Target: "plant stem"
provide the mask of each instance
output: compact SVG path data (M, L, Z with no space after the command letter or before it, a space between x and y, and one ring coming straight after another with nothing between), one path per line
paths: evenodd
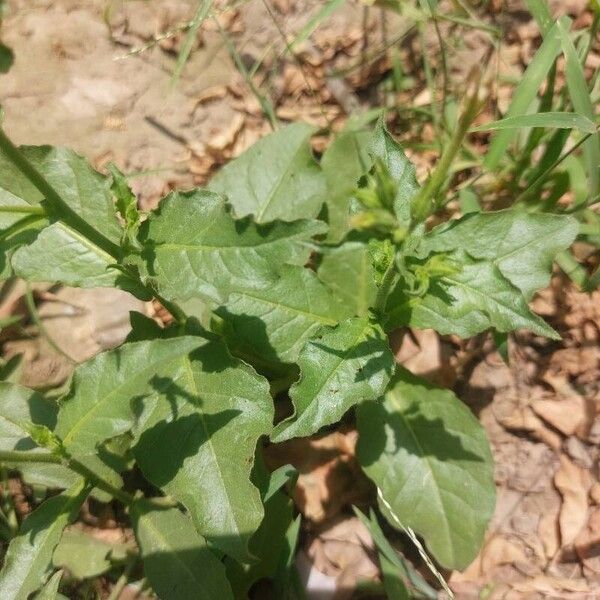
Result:
M37 215L44 216L48 213L40 206L28 206L22 205L20 206L0 206L0 213L23 214Z
M63 465L84 478L85 480L90 482L93 486L106 492L126 505L131 505L135 500L134 496L114 486L97 475L82 463L76 459L67 456L63 457L56 454L39 452L23 451L0 451L0 463L38 463ZM160 508L177 506L177 503L170 498L159 498L149 499L150 502Z
M107 600L118 600L127 582L135 564L135 560L130 560L125 567L123 572L113 587L109 596L108 596Z
M386 302L396 280L396 266L394 258L393 256L385 272L380 286L377 293L374 305L375 311L382 313L385 309Z
M413 214L415 223L421 222L438 209L443 203L434 199L444 184L451 165L459 150L472 122L476 116L479 109L479 101L478 97L480 74L471 76L470 90L467 95L465 107L459 118L457 125L448 144L444 149L443 153L430 178L422 188L413 201Z

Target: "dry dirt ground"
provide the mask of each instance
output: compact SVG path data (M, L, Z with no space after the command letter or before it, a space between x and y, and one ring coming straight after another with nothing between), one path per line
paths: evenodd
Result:
M390 99L377 86L390 67L389 54L377 51L406 30L406 23L372 8L365 17L364 6L351 0L329 18L294 55L288 54L280 33L299 32L319 3L311 0L272 0L270 15L260 0L217 6L219 15L202 26L180 81L173 86L172 74L184 35L180 27L192 18L195 0L10 0L2 38L16 53L14 69L0 80L0 96L7 133L19 143L68 145L88 157L101 170L110 160L135 177L131 180L143 208L152 208L167 190L201 184L221 165L271 129L255 93L251 93L230 52L232 42L246 68L262 57L263 63L253 80L282 122L299 119L338 130L350 112L384 104ZM394 338L398 359L414 371L453 388L480 418L490 437L496 462L497 509L481 556L463 573L444 573L458 598L544 598L592 600L600 597L600 492L598 456L600 437L600 292L585 296L557 273L551 288L534 299L535 308L565 337L560 344L521 334L510 339L508 366L485 336L464 342L430 332L399 332ZM351 513L350 505L367 506L374 492L354 463L355 432L348 430L310 441L298 441L270 449L268 457L273 466L292 461L301 473L294 498L305 517L299 564L313 589L321 588L321 599L359 597L353 590L360 579L376 579L379 572L369 535ZM144 310L160 319L161 310L118 292L36 286L34 294L44 331L30 319L24 327L1 333L3 358L24 354L19 377L24 384L44 388L63 384L76 363L123 341L128 329L128 310ZM538 30L518 2L491 2L491 8L506 28L499 70L517 78L539 41ZM421 107L429 102L415 55L421 50L405 35L400 55L415 83L398 101ZM489 40L481 32L468 34L465 47L451 56L451 75L460 81L472 63L481 60ZM3 289L0 316L28 313L21 283ZM559 1L553 7L570 14L584 26L590 19L583 2ZM411 151L423 175L436 153ZM119 529L113 518L91 519L99 536L105 528ZM500 105L511 97L509 85L495 90ZM322 148L327 136L315 138L315 150ZM418 135L429 140L433 132L426 127ZM406 541L389 531L399 546ZM21 510L30 509L25 497Z

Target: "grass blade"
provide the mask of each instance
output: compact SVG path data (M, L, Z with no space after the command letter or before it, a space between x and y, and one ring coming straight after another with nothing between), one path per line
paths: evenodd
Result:
M561 45L565 56L565 73L570 97L575 111L593 121L595 120L594 107L589 92L582 66L576 49L568 33L568 27L560 20L557 27ZM600 135L597 133L586 140L583 150L588 172L590 196L595 196L600 188Z
M289 51L293 51L313 33L317 27L345 2L345 0L328 0L309 20L304 27L303 27L289 46Z
M554 22L546 0L525 0L525 3L528 9L534 18L544 36L549 32L552 27Z
M178 55L176 64L171 81L171 88L175 87L180 77L191 52L194 41L198 30L208 15L212 7L212 0L201 0L198 5L197 9L183 44Z
M561 41L557 23L553 26L545 37L542 44L531 61L524 74L521 81L513 93L513 98L506 114L506 118L519 116L525 114L534 100L540 86L552 67L561 47ZM513 129L505 129L497 133L492 140L483 164L486 169L491 170L496 168L517 131ZM563 16L559 22L566 26L570 25L570 19Z
M536 128L577 129L586 133L595 133L596 129L595 123L587 117L578 113L562 112L542 112L529 115L521 115L507 118L471 128L471 131L491 131L531 127Z

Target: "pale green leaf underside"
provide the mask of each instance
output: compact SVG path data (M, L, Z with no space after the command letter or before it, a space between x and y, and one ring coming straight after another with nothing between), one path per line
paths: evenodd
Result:
M76 579L82 579L96 577L107 571L111 568L111 557L123 560L127 554L127 547L123 544L110 544L79 530L67 530L63 534L59 543L53 552L52 563L56 568L66 568Z
M425 252L449 252L460 248L474 258L489 261L498 267L501 273L529 299L536 290L546 287L549 283L553 258L561 250L568 248L574 240L578 231L577 220L569 216L539 213L528 213L512 209L495 212L470 214L458 220L441 225L430 232L423 240L423 248Z
M372 135L370 131L362 131L346 130L337 135L324 152L321 163L327 186L327 197L326 201L328 229L327 241L334 243L341 241L351 228L349 223L350 213L350 205L354 189L357 187L359 179L368 172L372 164L372 160L368 153L368 149Z
M78 482L75 486L64 492L45 501L25 519L17 537L12 539L4 560L4 565L0 574L0 598L14 600L27 600L30 593L40 588L43 584L47 575L54 549L59 542L64 528L76 515L87 494L82 482Z
M505 333L518 329L528 329L539 335L555 339L559 336L543 319L531 312L521 292L505 279L497 267L487 262L475 262L466 257L460 257L462 270L455 274L442 277L433 281L423 297L410 297L403 294L401 288L402 283L388 301L389 326L409 325L418 328L432 328L442 334L455 334L466 338L491 328Z
M251 367L231 357L225 345L219 342L213 342L177 360L169 377L158 380L155 395L140 400L139 415L136 436L139 440L134 449L137 461L147 479L178 500L188 509L198 531L218 547L240 561L248 560L247 543L263 518L263 509L258 489L249 481L258 439L271 431L273 418L273 404L267 380L256 374Z
M477 555L495 505L495 493L492 458L484 430L474 416L450 391L437 388L401 369L395 378L382 403L363 403L358 410L358 457L363 468L381 491L383 497L403 525L410 527L424 538L428 548L443 566L452 569L464 569ZM391 524L395 524L386 507L381 506Z
M345 320L333 330L323 332L306 343L298 358L301 373L300 380L292 386L289 393L295 408L295 414L278 425L270 438L275 442L280 442L296 437L304 437L317 433L322 427L338 422L350 407L367 400L374 400L383 394L393 371L394 358L382 329L366 317Z
M282 271L281 277L270 286L263 289L242 291L231 294L225 305L217 310L217 314L226 320L228 328L228 340L233 350L243 356L257 355L265 361L282 362L295 362L304 343L323 325L333 326L343 319L352 315L351 311L336 300L328 289L322 284L311 270L291 266Z
M278 267L287 263L303 265L311 252L309 239L326 230L326 224L315 221L278 222L260 227L248 220L235 221L222 198L212 192L172 193L162 201L158 211L150 216L145 244L147 249L144 256L143 274L154 282L162 294L170 298L186 299L195 296L220 303L234 290L264 288L276 280Z
M65 148L44 146L24 146L19 149L31 163L47 180L75 213L109 240L116 244L120 242L122 231L116 217L114 205L110 191L110 182L91 167L88 161L71 150ZM4 188L30 204L38 204L42 198L39 191L8 161L0 154L0 187Z
M0 382L0 450L29 450L37 446L31 439L26 427L31 424L43 425L49 428L53 428L56 421L57 406L39 394L25 387L7 382Z
M122 287L125 277L121 271L112 267L116 260L93 243L63 223L57 222L43 229L32 243L17 250L12 258L12 265L17 275L29 281L46 281L57 282L76 287ZM128 287L131 288L134 282L130 282Z
M288 221L316 217L325 198L325 180L320 168L313 158L309 143L309 139L315 128L303 123L297 123L286 127L261 139L241 155L223 167L209 183L209 189L224 195L232 205L237 216L242 217L253 214L256 223L266 223L278 220Z
M201 338L180 337L175 339L160 339L127 344L115 350L100 354L76 369L73 379L72 390L61 405L55 431L72 454L83 455L95 452L97 445L107 439L128 431L133 425L133 413L130 405L132 400L151 391L157 378L170 369L170 361L193 350L204 342Z
M401 147L386 129L384 123L380 121L374 131L369 151L372 157L381 161L397 185L397 192L394 201L394 211L401 222L407 224L410 217L410 202L420 189L416 177L415 167L407 157Z
M204 540L195 530L189 518L177 509L153 510L139 501L132 511L134 529L141 552L144 565L144 572L153 589L161 600L189 600L193 598L200 600L233 600L233 595L225 574L224 566L213 553Z
M35 595L35 600L56 600L66 598L61 594L59 595L58 591L63 573L62 571L57 571L48 581L36 596Z
M368 246L359 242L348 242L327 252L324 256L317 272L319 278L346 307L356 316L366 316L373 305L377 292L372 264Z

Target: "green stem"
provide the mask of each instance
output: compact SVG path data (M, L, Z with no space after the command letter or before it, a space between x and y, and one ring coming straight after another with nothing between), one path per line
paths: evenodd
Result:
M478 93L479 85L479 76L473 80L472 89L467 97L465 108L461 114L456 127L448 144L444 149L443 153L430 178L422 188L413 201L413 214L415 223L422 222L439 208L443 203L434 199L444 184L452 163L459 151L470 126L477 114L479 107Z
M99 489L106 492L124 504L130 506L135 500L134 496L114 486L101 478L83 464L77 460L68 456L62 457L56 454L49 453L20 451L0 451L0 463L38 463L63 465L79 475ZM158 507L163 508L170 506L177 506L176 502L169 498L154 498L149 501Z
M544 171L536 177L520 195L516 198L515 203L521 202L525 200L533 193L537 190L539 185L543 183L548 175L568 157L593 135L592 133L587 133L575 144L568 150L566 151L560 156Z
M40 206L29 206L24 205L20 206L0 206L0 213L23 214L46 216L46 211Z
M377 293L374 305L375 311L381 313L385 310L386 301L395 283L397 272L394 258L393 256L385 272L380 286Z
M123 572L113 587L110 594L106 600L118 600L124 588L128 581L130 575L135 565L135 561L130 559L125 568Z

